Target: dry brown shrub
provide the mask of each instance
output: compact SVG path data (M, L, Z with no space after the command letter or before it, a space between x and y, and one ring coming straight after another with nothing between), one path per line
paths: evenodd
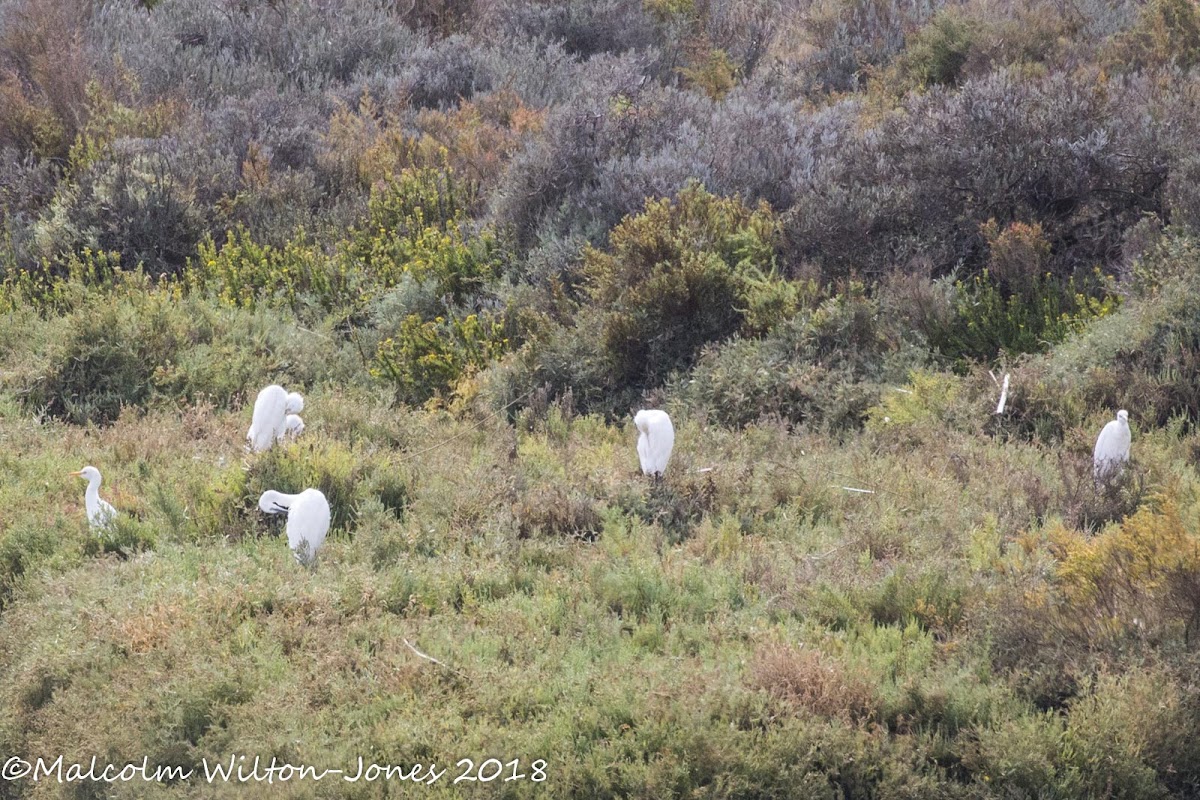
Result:
M989 249L988 267L990 274L1008 286L1018 289L1030 286L1045 270L1051 256L1051 246L1044 233L1040 223L1029 224L1015 221L1002 229L995 219L991 219L981 227L981 233L987 242Z
M181 620L184 616L185 612L182 606L176 602L168 603L159 601L143 613L134 614L118 623L119 634L118 641L130 654L143 654L164 646L181 626Z
M540 131L544 123L545 113L524 104L515 92L504 90L469 101L450 111L423 110L417 118L417 125L428 139L445 148L450 166L484 188L493 185L499 177L509 159L522 149L528 137Z
M817 650L802 649L786 645L770 645L759 650L749 668L749 682L752 687L765 691L786 702L819 716L857 722L867 721L877 714L879 702L872 687L864 680L847 672L845 668Z
M1076 452L1059 455L1059 467L1062 478L1062 489L1054 503L1066 522L1073 528L1083 531L1097 531L1112 522L1119 522L1138 510L1148 493L1148 477L1144 468L1135 463L1127 465L1120 473L1099 484L1095 481L1090 453Z
M87 101L86 88L90 73L81 33L82 24L87 13L85 4L74 0L25 0L5 10L7 24L0 39L0 145L12 145L42 156L64 157L84 119Z
M602 520L591 499L558 486L540 487L527 493L514 506L514 513L518 521L518 527L521 538L528 538L538 534L592 540L598 536L602 526Z

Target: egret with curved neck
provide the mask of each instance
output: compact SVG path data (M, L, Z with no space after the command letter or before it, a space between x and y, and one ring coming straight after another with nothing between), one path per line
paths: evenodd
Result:
M98 469L89 465L78 471L69 474L86 479L88 484L85 494L85 510L90 527L94 530L102 530L112 525L117 516L116 509L99 496L99 488L102 481L102 477Z
M314 563L317 552L324 542L330 526L331 516L329 504L323 493L315 488L309 488L298 494L288 494L272 490L262 493L259 502L260 511L270 514L287 513L286 530L289 546L298 562L306 566Z

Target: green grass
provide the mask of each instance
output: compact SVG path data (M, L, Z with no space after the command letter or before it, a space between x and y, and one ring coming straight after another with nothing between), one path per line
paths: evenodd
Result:
M193 766L238 752L345 769L359 756L451 766L460 758L546 760L546 783L508 782L470 790L485 796L625 797L984 797L1047 780L1075 797L1116 768L1134 796L1155 796L1182 766L1151 748L1154 730L1118 715L1098 727L1084 721L1124 703L1133 717L1155 703L1126 684L1156 680L1180 696L1188 692L1147 642L1092 667L1102 676L1119 664L1125 678L1086 684L1047 718L1021 678L1030 665L1006 667L995 638L1073 679L1092 662L1083 650L1053 662L1043 650L995 629L997 614L1022 625L1013 584L1036 590L1019 537L1035 537L1065 486L1055 449L986 436L987 386L967 383L953 399L957 412L918 415L923 423L833 438L761 426L731 432L678 415L676 454L665 484L657 488L638 474L631 424L556 416L517 430L494 418L394 409L370 393L318 387L306 394L306 433L292 447L248 458L241 449L248 408L127 411L109 428L83 428L29 417L8 394L0 405L1 504L0 751L28 758L53 754ZM350 458L334 532L311 572L294 564L279 528L224 495L231 484L245 490L290 463L318 472ZM87 462L103 469L105 495L125 508L133 546L96 547L82 520L82 485L65 474ZM521 503L560 485L579 491L600 523L589 540L545 526L521 530ZM1196 441L1191 435L1136 437L1138 469L1170 471ZM207 786L186 782L168 786L119 785L78 790L76 796L215 796ZM291 797L383 797L383 786L293 783ZM402 475L404 507L389 510L376 494L378 474ZM445 779L413 794L450 797L466 792ZM12 785L10 796L55 796L56 789ZM1117 762L1083 753L1120 749Z
M765 418L747 426L722 425L695 390L665 399L678 431L674 457L662 483L640 475L631 418L579 415L569 402L541 400L508 414L487 402L486 377L461 383L453 400L415 408L394 404L394 391L334 325L302 326L287 309L242 309L131 282L80 293L60 312L35 313L21 302L0 324L0 685L0 756L181 766L192 770L239 755L340 770L367 762L436 765L451 772L430 786L302 781L282 787L292 797L460 796L834 798L1189 797L1200 783L1200 695L1193 680L1200 627L1200 485L1194 477L1200 434L1190 420L1176 343L1188 340L1193 306L1182 278L1013 369L1009 415L993 418L996 386L983 370L913 369L904 384L881 383L863 426L801 425ZM330 497L334 527L314 569L297 566L286 546L282 519L261 515L255 501L266 488L298 491L312 484ZM1139 415L1136 396L1118 395L1134 412L1134 460L1122 484L1098 492L1091 479L1091 443L1112 412L1103 393L1125 383L1145 387L1158 412ZM278 786L211 785L196 777L166 785L0 782L0 798L265 796ZM251 456L243 448L254 389L270 379L304 390L306 431L297 441ZM85 526L82 482L67 475L89 463L103 471L102 494L123 512L119 526L99 537ZM545 764L545 779L452 784L462 759ZM111 404L85 425L46 402L48 381L71 387L84 411L99 391ZM100 386L91 378L132 342L151 360ZM1123 331L1155 347L1112 357L1110 340ZM204 361L196 345L237 354L236 372Z

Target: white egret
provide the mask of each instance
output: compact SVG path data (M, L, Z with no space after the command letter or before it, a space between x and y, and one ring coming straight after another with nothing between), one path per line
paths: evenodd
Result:
M674 428L667 413L660 410L641 410L634 416L634 423L639 432L637 447L640 462L643 473L650 476L661 477L667 466L674 445Z
M93 531L106 529L114 522L117 516L117 511L112 505L100 498L99 493L102 477L98 469L89 465L78 471L69 474L86 479L88 484L85 494L85 509L89 525Z
M288 414L285 419L285 423L284 430L278 434L277 438L278 442L288 438L296 438L304 431L305 425L301 417L296 414Z
M286 420L288 414L298 414L304 407L303 397L298 393L287 393L281 386L272 384L259 392L255 401L252 422L247 437L250 449L255 452L265 451L275 443L287 429Z
M1094 476L1097 483L1109 480L1119 474L1129 458L1131 434L1128 422L1128 412L1120 409L1116 419L1107 423L1098 437L1094 450Z
M269 514L287 513L286 530L289 546L298 562L306 566L312 564L327 535L330 526L331 516L329 504L323 493L317 489L309 488L298 494L287 494L271 490L262 494L258 504L262 511Z

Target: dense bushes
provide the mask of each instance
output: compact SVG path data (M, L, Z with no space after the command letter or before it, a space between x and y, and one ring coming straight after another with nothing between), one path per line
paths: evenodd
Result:
M367 500L377 501L386 509L401 516L408 502L410 479L384 457L376 457L360 449L352 450L335 442L322 441L316 444L274 448L255 458L247 469L239 464L229 469L201 502L203 534L237 538L243 536L247 526L260 532L279 531L286 517L271 518L262 514L257 505L261 493L270 490L296 494L307 488L316 488L323 492L330 504L332 529L341 532L352 532L356 526L360 509Z
M169 289L149 290L138 280L125 280L111 290L102 290L61 318L50 330L42 329L33 348L22 342L21 350L33 356L5 378L8 385L19 388L26 407L58 416L75 423L111 423L125 407L142 408L156 401L211 402L225 407L243 401L270 379L277 378L301 385L345 372L337 357L316 356L318 335L272 315L235 313L195 299L182 299ZM6 336L31 335L10 327ZM16 348L16 342L5 342L6 349Z
M396 142L426 149L431 139L448 148L455 167L487 188L480 202L525 249L579 233L598 246L608 229L650 197L670 196L695 177L717 194L767 201L789 217L789 253L835 271L900 266L919 253L947 271L962 259L977 267L979 223L1042 223L1057 266L1091 268L1111 255L1121 232L1142 212L1162 213L1161 186L1184 158L1194 125L1186 114L1160 115L1156 110L1185 107L1194 89L1186 72L1170 80L1168 69L1188 70L1195 12L1185 2L1120 3L1064 15L1040 2L990 7L849 0L811 5L664 3L449 3L410 12L355 1L338 11L307 1L288 11L237 5L218 9L190 0L154 4L114 3L100 15L70 0L12 0L5 11L2 145L36 158L62 160L102 129L101 149L80 168L63 171L57 199L40 207L47 249L57 252L86 244L120 252L131 267L143 258L152 274L178 269L204 233L221 242L229 225L243 222L254 240L281 246L297 224L338 226L384 176L378 167Z
M649 202L644 212L623 222L610 235L608 253L589 248L583 255L582 275L589 298L600 311L599 335L614 385L636 388L661 381L670 371L687 368L702 345L728 337L742 328L747 307L753 305L751 280L773 272L778 223L764 206L752 211L737 201L715 198L696 185L681 192L677 199Z
M643 212L629 217L611 232L608 249L584 248L579 266L570 276L580 296L570 325L557 327L531 343L520 360L528 389L547 383L557 395L569 391L586 409L611 411L634 402L643 390L662 384L670 374L689 370L705 345L727 339L740 331L753 335L783 323L797 311L808 287L784 281L776 270L778 219L765 204L753 209L736 198L719 198L693 183L674 198L648 201Z
M679 388L680 395L716 422L729 425L745 425L765 417L833 429L853 428L862 423L885 383L905 381L909 370L920 365L927 356L918 338L894 325L898 320L881 319L878 302L866 296L862 285L852 285L846 293L832 297L780 324L761 339L740 339L706 351L689 378Z
M1194 388L1197 378L1197 311L1193 276L1169 277L1160 286L1150 289L1145 296L1132 299L1121 313L1108 316L1072 337L1045 357L1029 362L1014 383L1013 406L1014 421L1023 429L1053 439L1080 422L1087 408L1104 408L1106 417L1125 407L1140 424L1155 427L1176 420L1192 426L1200 415ZM1171 259L1179 267L1190 262Z

